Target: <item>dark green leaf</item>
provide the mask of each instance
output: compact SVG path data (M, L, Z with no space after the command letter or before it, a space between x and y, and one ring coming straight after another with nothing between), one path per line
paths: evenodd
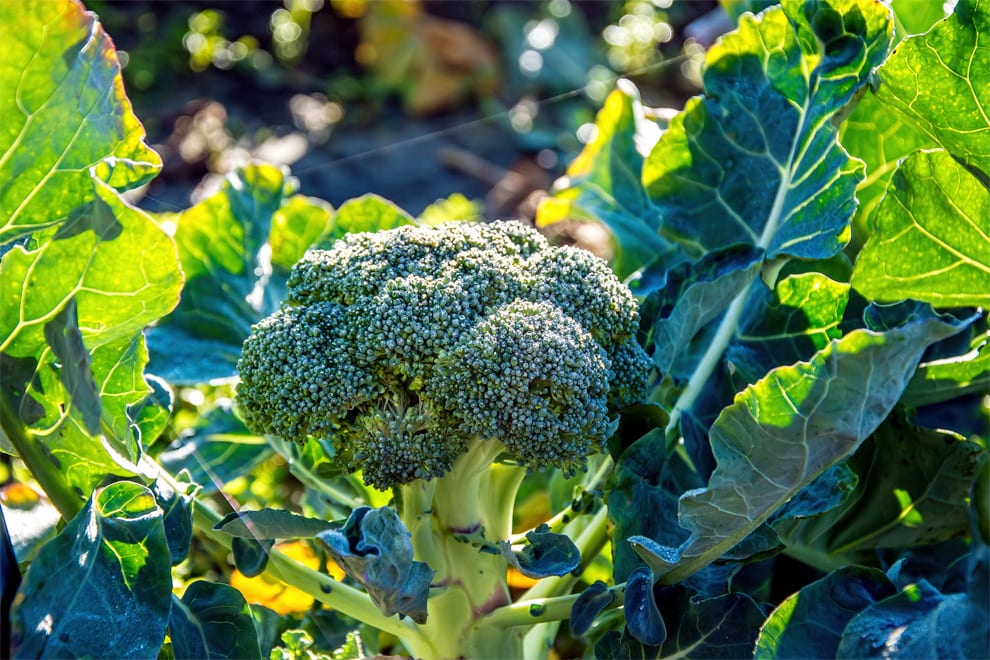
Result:
M434 570L425 563L413 560L413 550L409 532L393 509L386 507L375 509L366 506L355 509L342 528L321 533L318 537L328 546L334 559L350 577L361 583L380 610L387 616L398 613L409 617L417 623L425 623L427 615L427 599Z
M231 549L235 567L247 577L254 577L261 574L267 566L270 551L274 544L273 540L257 540L250 538L235 537L232 541Z
M793 545L811 544L816 551L826 554L840 554L867 549L921 546L964 536L969 530L969 491L975 473L987 454L979 445L945 433L918 428L892 417L886 421L863 445L849 461L848 466L858 477L859 483L844 504L825 515L804 521L782 521L774 526Z
M953 15L932 27L927 33L904 40L878 71L881 83L877 96L888 106L896 108L967 167L982 173L984 185L990 184L990 91L990 43L986 40L990 30L990 8L979 0L959 0Z
M977 658L986 655L989 630L986 604L972 599L966 594L943 595L926 581L922 580L904 588L901 592L868 607L852 619L846 627L837 650L837 657L912 659L923 658Z
M598 580L583 591L574 603L569 618L569 623L572 634L579 636L584 635L590 628L597 616L614 601L615 597L604 582Z
M262 509L264 510L232 512L215 525L214 529L236 537L259 540L283 540L312 538L323 532L333 529L339 526L322 520L306 517L283 509Z
M510 565L514 567L527 577L537 579L552 576L563 576L576 569L581 561L580 551L569 537L563 534L552 533L546 525L542 525L526 534L527 545L520 551L514 553L508 541L498 541L497 545L502 555Z
M678 582L715 560L764 522L787 501L833 465L849 457L890 412L910 378L927 345L958 332L961 325L932 317L913 321L884 333L858 330L832 342L808 362L776 369L737 396L734 403L723 411L710 431L710 440L718 465L706 489L687 493L680 498L679 522L692 536L678 548L669 548L660 556L654 543L645 545L641 539L634 539L634 548L665 582Z
M744 241L767 250L768 257L789 256L821 259L836 254L847 239L848 225L855 207L854 188L863 177L862 164L852 161L838 144L831 118L849 103L887 53L892 30L888 9L883 4L865 0L812 1L789 0L756 16L742 15L738 29L724 36L707 52L704 75L705 96L691 100L674 120L646 161L643 178L650 197L659 209L666 229L709 250Z
M132 189L149 181L161 167L160 158L144 144L144 131L125 96L117 57L112 43L93 14L85 11L79 2L46 2L38 3L13 3L5 7L0 29L0 41L6 45L0 68L0 113L4 128L0 133L0 233L0 244L65 220L75 208L94 198L90 172L117 191Z
M667 635L667 631L655 599L653 587L653 573L648 567L639 567L632 572L626 582L626 587L624 597L624 607L627 630L631 636L643 644L649 646L658 646L663 643Z
M911 298L943 307L990 306L990 190L945 151L916 152L901 163L874 217L873 233L858 258L851 284L867 298L887 302Z
M176 658L260 658L258 639L250 608L239 591L227 585L198 579L190 584L181 599L173 595L171 615L169 619L169 635L171 639L173 652Z
M658 647L647 647L633 637L625 629L621 634L613 630L607 632L595 643L594 650L595 657L599 660L631 660L640 659L644 660L660 658L660 651Z
M752 653L756 637L766 615L762 608L749 596L743 593L731 593L708 598L701 598L680 585L661 590L658 598L668 633L659 656L666 658L682 657L708 660L720 658L728 660L749 657Z
M905 405L916 407L941 403L963 395L990 391L990 330L974 335L965 354L933 359L923 362L906 389L902 400Z
M682 492L703 486L703 482L683 464L683 460L676 454L668 459L663 433L657 430L642 437L625 450L618 459L607 493L608 513L614 528L614 539L623 539L639 535L649 537L667 545L676 546L687 539L688 533L677 523L677 498ZM616 541L614 549L614 576L617 581L625 580L634 568L643 563L629 544Z
M851 566L838 570L796 592L781 603L762 626L756 646L754 657L760 660L775 658L820 658L835 657L843 631L850 620L862 610L895 593L896 589L889 579L879 570L857 566Z
M667 285L654 295L657 299L657 314L649 337L654 349L653 356L654 363L662 374L670 373L680 355L689 351L690 343L704 326L720 316L736 296L747 289L755 280L763 264L762 251L747 245L741 245L710 253L695 263L676 266L667 272ZM652 319L644 319L648 325Z
M188 473L180 473L176 479L177 490L160 478L155 481L152 488L159 506L163 512L163 523L172 564L177 565L187 557L193 535L192 516L192 503L195 486L188 482Z
M161 512L152 493L142 485L127 481L115 483L94 494L80 513L70 521L59 535L43 547L27 572L19 593L23 597L13 613L17 657L154 657L163 643L170 609L171 569ZM122 613L126 613L126 626L122 625Z

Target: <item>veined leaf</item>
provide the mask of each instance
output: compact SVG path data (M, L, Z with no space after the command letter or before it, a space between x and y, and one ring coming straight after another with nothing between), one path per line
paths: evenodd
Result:
M173 230L186 280L181 302L174 312L147 333L152 357L151 371L171 383L192 385L233 377L242 344L252 325L275 310L281 301L288 269L312 244L333 240L342 230L336 219L345 211L344 207L330 218L331 208L323 202L292 194L294 185L285 169L256 163L230 173L219 192L184 212L162 216L159 221ZM361 225L361 219L351 219L353 225Z
M566 186L539 205L537 216L538 227L567 219L603 221L609 229L615 243L612 267L622 279L674 248L659 233L660 219L642 184L642 171L644 159L660 135L660 125L646 117L636 87L625 81L620 81L616 88L607 98L595 121L596 135L567 169Z
M880 570L856 566L850 566L834 572L791 595L777 607L760 629L754 656L757 660L768 660L776 658L818 658L835 657L843 631L850 620L861 611L881 600L895 593L895 586Z
M886 195L875 213L873 234L860 254L853 274L852 285L867 298L888 302L910 298L945 307L990 306L990 190L944 150L914 153L902 163L893 177Z
M137 483L122 481L113 484L94 494L81 512L70 521L59 535L43 547L29 568L20 590L21 600L12 617L18 641L14 652L17 657L155 657L162 644L169 615L172 583L170 557L162 521L162 514L151 491ZM121 612L126 612L127 634L107 634L122 625Z
M95 198L90 172L110 188L121 191L139 186L153 178L161 167L160 157L144 144L144 129L134 115L124 90L114 46L93 13L86 12L81 3L64 0L35 3L5 3L0 30L0 40L4 45L4 56L0 62L0 182L0 244L64 221L75 208Z
M855 208L854 189L863 176L861 163L852 161L838 143L831 118L849 103L887 53L892 32L889 10L881 3L864 0L807 1L785 0L783 7L771 8L756 16L744 13L737 30L722 37L708 52L704 72L705 96L692 99L673 121L645 163L643 178L650 197L661 213L664 229L711 250L741 241L766 249L768 258L787 256L822 259L837 253L847 239L849 221Z
M318 519L305 517L287 510L277 509L262 509L264 510L232 512L225 517L213 528L236 537L258 540L266 540L312 538L322 533L340 526Z
M367 194L343 203L334 214L332 219L333 225L330 236L331 240L335 240L348 233L359 232L374 232L396 228L400 226L414 223L413 218L400 208L391 202L377 195Z
M929 545L966 535L969 528L969 495L974 473L987 458L986 451L978 445L946 433L913 427L905 422L890 418L861 447L846 465L859 477L857 486L841 506L819 517L774 524L775 530L791 545L810 545L816 553L841 555L861 550Z
M723 411L710 430L710 442L718 465L705 489L686 493L680 500L679 522L692 534L679 548L666 547L642 536L633 538L634 548L666 584L679 581L714 561L752 532L795 494L836 463L847 458L877 428L896 403L928 345L958 332L961 324L931 317L915 319L886 332L856 330L833 342L807 362L775 369L737 396L734 403Z
M985 186L990 184L990 35L990 6L986 0L959 0L952 15L934 26L927 33L904 40L879 70L881 84L877 95L881 101L898 110L970 169L980 173Z
M967 353L942 359L933 359L922 363L906 389L902 401L907 405L917 407L940 403L966 394L990 391L990 330L973 336Z
M129 339L176 306L182 279L173 243L148 215L124 202L113 189L94 176L90 179L93 201L74 207L70 218L60 227L41 232L24 246L15 246L0 260L0 290L3 294L0 310L0 351L18 357L40 354L46 343L42 327L73 298L77 304L79 328L86 346L91 349L125 338Z
M260 658L257 633L250 608L239 591L226 584L198 580L189 585L181 599L174 596L169 624L169 630L174 656L178 658Z

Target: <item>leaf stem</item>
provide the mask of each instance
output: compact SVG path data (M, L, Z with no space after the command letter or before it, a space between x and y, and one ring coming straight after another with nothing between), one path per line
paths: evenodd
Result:
M8 396L0 394L0 424L6 436L16 451L19 458L26 464L32 475L45 492L49 499L66 521L70 520L82 509L82 499L65 481L43 449L39 440L32 436L21 420Z

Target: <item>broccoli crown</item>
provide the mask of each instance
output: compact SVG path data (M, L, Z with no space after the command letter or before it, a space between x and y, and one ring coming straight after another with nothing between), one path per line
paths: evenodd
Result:
M578 248L551 246L538 232L517 222L461 223L345 235L328 250L311 250L291 271L285 301L279 311L255 325L245 343L239 365L238 405L250 429L300 441L312 436L328 437L346 468L362 470L365 482L380 488L442 476L473 438L499 440L516 460L532 468L559 467L569 472L584 466L586 456L600 449L608 431L611 411L638 399L646 389L649 359L635 339L638 322L637 301L602 260Z

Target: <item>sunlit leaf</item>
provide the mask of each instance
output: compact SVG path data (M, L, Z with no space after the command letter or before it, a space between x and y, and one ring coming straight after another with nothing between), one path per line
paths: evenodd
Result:
M853 191L863 176L861 164L851 160L836 141L836 130L830 121L868 80L871 70L885 58L892 32L889 11L883 4L861 0L802 2L794 0L756 15L744 14L737 30L724 36L707 52L704 75L705 96L692 99L673 121L645 163L643 180L666 228L709 250L744 241L767 250L768 257L789 256L824 259L838 252L847 239L848 224L855 207Z
M878 93L880 100L890 107L896 108L967 167L981 173L984 185L990 183L990 63L990 8L979 0L959 0L952 15L924 34L904 40L879 70L880 86Z
M990 306L990 190L944 150L914 153L900 165L874 217L873 233L857 260L852 285L867 298L888 302L909 298L924 301L941 307Z
M115 483L95 493L79 514L70 521L58 536L43 547L27 572L20 590L21 600L13 613L16 641L15 655L22 657L117 657L156 656L164 640L172 587L170 557L160 511L151 492L143 486L127 481ZM121 612L126 612L127 634L107 634L121 626Z
M65 220L77 207L95 198L89 171L109 187L122 192L148 182L162 166L159 156L144 144L144 129L134 115L124 90L115 48L94 15L77 2L74 1L5 4L0 30L0 42L4 43L5 53L0 65L0 182L0 244Z
M961 330L958 324L932 317L913 321L883 333L858 329L831 343L808 362L777 368L738 395L734 403L723 411L709 433L718 466L705 489L686 493L680 500L680 523L692 536L678 548L666 547L642 536L631 539L637 551L665 582L676 582L708 565L743 539L789 499L834 464L849 457L890 412L910 378L927 345Z

